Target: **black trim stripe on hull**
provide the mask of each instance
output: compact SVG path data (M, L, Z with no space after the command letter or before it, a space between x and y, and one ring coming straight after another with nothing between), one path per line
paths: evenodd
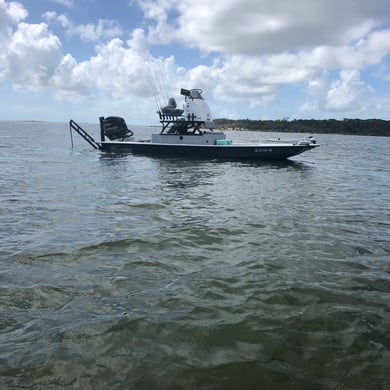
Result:
M212 159L229 159L252 160L282 160L302 153L316 147L316 145L291 145L287 146L277 145L261 145L257 146L253 145L243 146L238 145L220 146L209 145L205 146L180 144L175 145L169 144L155 144L147 142L102 142L101 150L105 152L114 153L129 153L152 156L193 157Z

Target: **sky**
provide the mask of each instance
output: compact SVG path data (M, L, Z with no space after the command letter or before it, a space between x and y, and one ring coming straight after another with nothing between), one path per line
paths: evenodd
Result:
M182 104L181 88L200 88L208 102L214 118L248 119L320 119L369 118L390 119L390 0L384 0L78 0L0 0L0 120L37 120L61 122L70 121L97 123L100 116L116 115L124 117L129 125L158 125L156 109L167 104L168 97L175 97L178 105Z

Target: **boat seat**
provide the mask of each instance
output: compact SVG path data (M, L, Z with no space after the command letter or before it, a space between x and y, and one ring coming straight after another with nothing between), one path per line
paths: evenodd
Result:
M163 115L172 116L180 116L183 114L184 110L183 109L179 109L178 110L176 101L172 96L168 101L168 105L162 108L161 110Z
M180 116L182 115L184 111L183 109L179 109L169 105L164 107L161 110L163 115L176 116Z

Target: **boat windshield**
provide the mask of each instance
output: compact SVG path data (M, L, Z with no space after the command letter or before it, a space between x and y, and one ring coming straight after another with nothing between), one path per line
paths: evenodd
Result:
M190 97L193 99L203 99L203 97L201 95L203 91L200 89L191 89L190 92Z

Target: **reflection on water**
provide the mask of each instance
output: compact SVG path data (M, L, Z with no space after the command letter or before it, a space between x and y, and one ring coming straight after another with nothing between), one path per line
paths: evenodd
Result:
M251 163L149 158L140 156L102 154L80 145L73 150L66 148L61 125L46 126L13 124L4 137L6 145L13 145L11 140L24 138L27 144L2 149L0 185L0 385L4 388L58 389L189 388L219 389L254 388L324 389L384 389L389 385L390 273L389 162L388 139L320 135L321 148L286 163ZM242 132L228 137L251 138L254 134ZM42 144L37 144L32 132L39 133Z

